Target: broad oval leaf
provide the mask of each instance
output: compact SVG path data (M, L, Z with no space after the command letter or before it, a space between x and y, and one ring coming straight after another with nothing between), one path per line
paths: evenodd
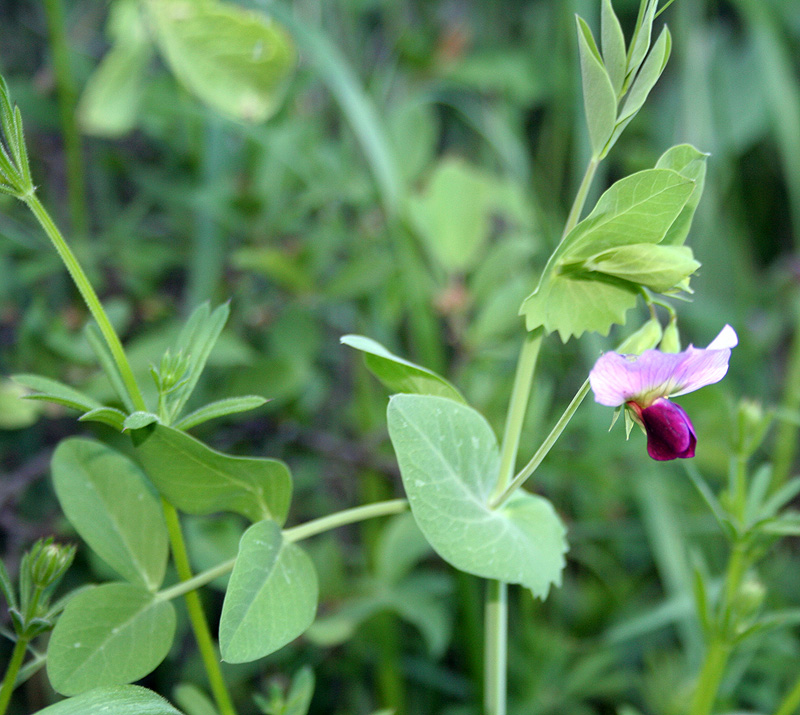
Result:
M175 610L170 602L160 600L153 594L138 586L120 583L108 583L80 592L69 601L54 629L48 646L47 669L49 679L54 689L64 695L75 695L97 687L130 683L147 675L161 663L172 645L176 621Z
M264 121L276 111L283 94L282 89L294 65L295 53L290 37L282 27L261 13L241 8L233 4L212 1L196 2L189 0L158 0L147 5L155 22L159 47L176 77L202 101L224 114L253 123Z
M35 715L181 715L183 714L158 694L143 687L132 685L121 685L96 688L77 696L66 699L38 711Z
M568 234L548 261L536 290L523 303L519 313L525 315L528 331L543 325L548 332L558 331L564 343L573 335L578 336L587 330L607 334L612 324L624 323L627 310L634 306L639 289L636 283L605 274L593 275L573 268L604 251L634 244L657 244L661 242L686 205L695 187L694 181L672 170L659 168L638 172L615 183L601 196L592 212Z
M560 584L566 548L565 529L551 504L546 499L520 490L499 508L490 510L488 503L499 473L499 451L494 434L485 419L473 409L440 397L413 395L396 395L391 398L388 410L389 433L396 453L412 512L420 528L439 555L458 569L486 578L525 585L538 597L545 598L552 584Z
M236 663L252 661L276 651L303 633L313 622L316 612L318 596L317 576L312 561L300 547L285 540L278 525L272 521L261 521L251 526L242 537L238 554L223 605L219 631L219 640L222 657L225 661Z
M137 455L147 475L164 497L180 510L193 514L206 514L224 511L239 513L254 522L270 518L281 525L285 521L291 499L292 483L288 467L282 462L272 459L231 456L214 450L186 433L161 424L155 424L132 432Z
M389 390L396 392L418 394L436 395L467 403L459 391L448 381L433 371L406 360L392 353L375 340L360 335L346 335L340 338L340 342L364 353L364 360L367 367Z
M139 467L126 456L98 442L79 438L71 438L61 442L53 455L52 472L54 487L63 511L78 533L91 548L122 577L154 592L163 581L168 556L168 537L161 503Z
M463 272L472 268L479 256L480 249L490 235L490 201L492 197L492 183L489 177L460 159L449 158L440 161L423 193L409 198L408 207L413 223L433 257L449 272Z

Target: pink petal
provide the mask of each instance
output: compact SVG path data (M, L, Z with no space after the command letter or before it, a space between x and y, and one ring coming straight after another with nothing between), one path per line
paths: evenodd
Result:
M695 453L696 437L692 423L685 411L679 406L665 399L660 399L639 413L647 434L647 448L650 458L661 461L693 457Z
M646 408L660 397L680 395L719 381L727 372L731 349L738 341L735 331L727 324L707 349L702 349L691 346L681 353L663 353L657 350L648 350L638 356L627 356L612 352L603 354L598 360L590 373L590 383L597 402L609 406L619 406L630 400Z

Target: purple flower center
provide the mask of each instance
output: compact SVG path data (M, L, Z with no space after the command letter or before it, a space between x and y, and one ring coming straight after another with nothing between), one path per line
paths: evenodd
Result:
M630 403L640 417L647 434L647 447L648 453L653 459L662 461L680 458L689 458L695 456L696 437L692 423L686 412L678 405L665 398L660 398L647 407L643 409L634 403Z

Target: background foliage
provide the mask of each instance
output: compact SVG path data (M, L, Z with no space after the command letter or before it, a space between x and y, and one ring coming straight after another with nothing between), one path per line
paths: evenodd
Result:
M73 240L127 342L140 385L193 306L231 299L231 316L196 395L200 401L253 393L273 398L266 406L196 433L222 451L277 457L291 464L297 489L289 524L358 503L401 493L384 421L386 394L339 336L369 334L395 353L443 373L499 429L523 323L516 313L551 252L590 151L583 115L573 13L599 26L596 2L407 2L364 0L279 4L278 20L298 22L298 63L270 120L248 125L208 109L176 81L165 60L137 48L135 36L115 37L104 3L65 2L67 106L80 98L81 167L71 169L64 148L70 124L59 115L57 28L49 27L45 3L6 2L0 27L3 70L25 115L32 166L42 196ZM692 231L693 253L703 266L693 280L694 300L680 312L683 338L703 345L728 321L742 337L726 382L684 399L700 436L695 464L711 481L724 479L738 396L797 408L800 380L786 379L800 313L796 248L800 235L800 8L791 0L677 0L662 17L673 31L672 60L648 102L603 163L594 195L625 173L650 167L670 144L687 141L710 154L705 190ZM517 713L606 713L627 701L646 713L679 713L702 653L699 628L691 607L691 563L701 558L713 574L721 563L723 542L680 465L647 462L641 435L607 434L608 412L587 402L539 472L537 485L568 523L571 548L563 584L543 604L512 590L511 705ZM400 712L471 713L480 679L480 583L433 558L403 518L339 531L307 543L320 577L320 615L306 636L266 659L227 669L238 698L287 680L307 662L318 681L311 713L366 713L391 704ZM87 315L32 219L9 197L0 197L0 371L36 372L76 385L101 401L114 400L81 329ZM69 412L17 400L18 386L0 382L0 523L4 556L11 565L34 537L55 532L72 539L56 509L48 468L53 446L61 437L106 429L98 424L77 428ZM768 711L795 679L800 643L791 631L757 637L738 657L721 693L743 707ZM525 432L529 445L551 424L609 340L595 336L564 345L549 340ZM87 92L111 43L127 46L142 68L140 85L90 105ZM199 569L234 554L240 522L228 516L189 524L192 558ZM800 607L792 543L775 552L757 577L774 609ZM203 681L181 638L148 684ZM106 567L81 549L71 578L104 578ZM55 698L45 678L36 677L25 692L31 712ZM638 1L615 2L627 35L635 19ZM188 630L179 604L177 630ZM220 612L212 593L206 609Z

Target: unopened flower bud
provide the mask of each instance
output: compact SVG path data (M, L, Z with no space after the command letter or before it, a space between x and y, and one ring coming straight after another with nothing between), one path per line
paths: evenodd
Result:
M44 590L54 586L61 578L73 561L75 554L75 547L71 545L61 545L53 543L52 538L36 541L29 554L31 580L34 587Z
M676 320L674 315L669 321L663 333L663 336L659 348L663 353L679 353L681 350L681 343Z

